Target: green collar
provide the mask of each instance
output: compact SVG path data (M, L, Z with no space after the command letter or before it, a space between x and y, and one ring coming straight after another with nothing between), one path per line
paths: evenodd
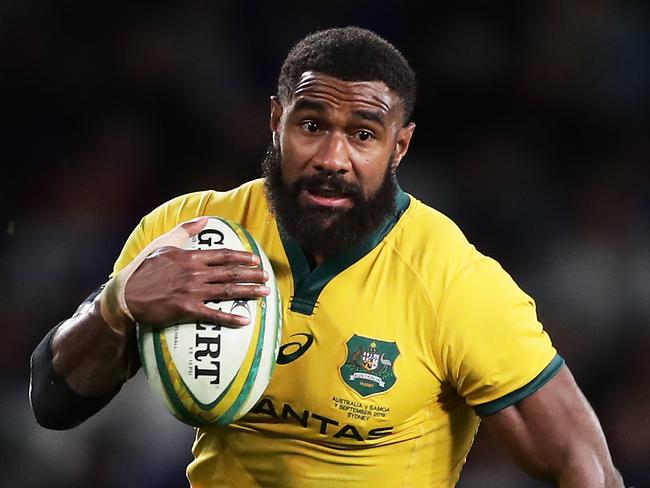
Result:
M292 271L294 283L294 294L291 304L291 310L305 315L312 315L319 296L324 287L338 274L351 266L375 248L390 231L410 204L410 197L399 188L396 194L396 213L388 217L384 223L364 241L355 247L332 255L312 271L301 247L293 240L285 237L280 233L283 245Z

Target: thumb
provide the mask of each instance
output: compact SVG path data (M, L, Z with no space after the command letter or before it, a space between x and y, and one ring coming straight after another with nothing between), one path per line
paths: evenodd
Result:
M208 221L208 217L204 216L182 223L181 226L187 233L189 238L197 234L204 229Z
M151 242L142 252L147 255L159 248L165 246L172 246L182 248L188 239L189 238L197 234L204 229L208 221L208 217L202 217L182 223L178 225L168 232L160 236Z

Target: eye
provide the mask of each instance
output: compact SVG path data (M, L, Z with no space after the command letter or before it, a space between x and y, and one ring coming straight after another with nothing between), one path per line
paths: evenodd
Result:
M317 132L319 128L315 121L306 121L301 124L301 127L307 132L311 133L315 133Z
M366 142L371 140L375 138L375 136L370 132L366 130L361 130L355 133L355 137L362 142Z

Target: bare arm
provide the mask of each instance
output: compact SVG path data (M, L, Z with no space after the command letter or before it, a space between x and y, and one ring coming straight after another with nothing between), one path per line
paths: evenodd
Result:
M84 302L73 316L59 326L50 342L51 368L41 360L37 367L32 360L32 384L41 386L37 391L44 391L59 380L70 390L60 405L61 417L65 414L66 404L75 396L91 398L112 397L120 387L137 369L137 360L130 351L135 331L135 322L154 327L189 321L202 321L231 326L243 326L247 319L208 308L204 303L209 300L237 298L255 298L268 294L268 289L261 285L267 278L267 274L257 267L258 258L251 253L225 250L186 251L176 247L189 236L200 232L207 222L203 219L176 228L152 242L132 263L110 280L100 294ZM35 395L31 392L32 407L37 419L47 417L47 424L56 425L57 412L52 413L45 394ZM55 379L44 378L49 372ZM66 424L52 428L69 428ZM45 417L42 411L49 411Z
M555 377L534 394L501 411L483 418L482 423L494 439L503 443L521 467L533 477L555 482L558 486L566 488L620 488L624 486L622 478L613 465L604 434L595 414L577 385L568 368L564 366Z
M89 302L83 303L78 312L59 326L51 341L52 364L56 373L76 392L82 396L89 397L100 396L114 391L135 372L137 361L129 356L129 343L135 332L135 326L132 322L122 333L108 326L100 310L101 306L99 295Z

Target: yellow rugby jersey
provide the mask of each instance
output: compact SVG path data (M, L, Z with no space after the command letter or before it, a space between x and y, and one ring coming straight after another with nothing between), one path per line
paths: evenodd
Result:
M536 317L534 301L522 292L497 262L479 253L448 218L401 191L397 195L398 214L356 248L334 255L312 271L298 244L281 237L267 204L261 179L227 192L203 191L175 198L145 217L129 238L115 266L116 272L130 262L149 242L181 222L203 215L216 215L240 222L257 239L273 264L283 303L284 317L282 345L275 372L262 399L252 411L233 425L198 428L193 450L195 458L186 471L193 487L366 487L454 487L479 425L479 416L493 413L533 393L554 375L563 363Z

